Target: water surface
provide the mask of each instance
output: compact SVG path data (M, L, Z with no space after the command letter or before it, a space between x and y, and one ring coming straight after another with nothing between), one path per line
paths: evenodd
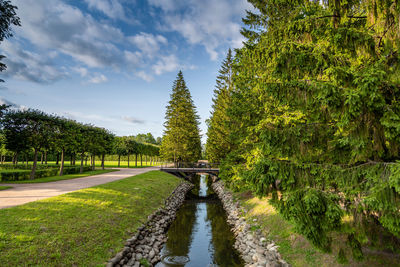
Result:
M226 215L224 210L220 201L213 198L209 199L187 200L177 213L177 217L171 226L167 234L168 240L161 252L162 261L155 266L159 267L166 266L170 267L175 266L194 266L198 267L215 266L239 267L244 265L237 251L233 248L234 240L234 236L229 226L226 221ZM209 186L207 176L204 175L197 177L197 183L192 193L201 197L206 197L214 194Z

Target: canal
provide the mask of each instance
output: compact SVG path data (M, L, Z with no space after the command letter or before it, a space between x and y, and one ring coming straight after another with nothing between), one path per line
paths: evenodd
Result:
M214 194L210 185L211 182L207 175L197 175L194 179L195 183L195 187L188 195L187 199L177 213L177 217L170 227L167 234L168 240L160 252L162 260L155 266L160 267L166 266L168 267L187 266L187 267L226 266L235 267L244 266L244 263L233 246L235 241L235 238L226 221L226 215L221 202Z

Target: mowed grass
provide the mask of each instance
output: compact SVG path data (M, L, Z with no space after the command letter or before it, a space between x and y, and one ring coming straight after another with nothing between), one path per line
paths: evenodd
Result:
M5 190L11 188L13 187L7 186L0 186L0 192L1 190Z
M372 266L400 266L400 257L380 252L365 254L365 259L361 262L357 262L351 259L351 253L346 250L348 264L342 265L337 262L337 256L339 249L339 244L343 244L346 240L344 236L339 233L335 233L332 237L333 238L332 247L332 253L324 253L312 246L309 241L302 236L296 233L292 224L287 221L275 210L273 206L268 203L268 198L262 198L254 197L248 192L234 194L241 202L242 206L248 209L245 216L249 223L253 225L253 229L260 228L268 239L272 240L279 246L278 250L286 261L294 267L313 266L317 267L324 266L363 266L367 267ZM256 218L256 222L252 221Z
M129 167L130 168L141 168L155 166L161 165L163 163L158 163L147 161L143 161L141 166L139 159L136 166L134 160L130 160ZM105 168L118 168L118 161L105 161ZM26 170L20 169L2 169L0 164L0 170L2 171L13 172L24 171ZM121 161L120 164L120 168L127 168L128 166L128 162L126 161ZM55 161L49 161L47 165L51 166L55 166L59 167L60 166L60 162L57 166ZM101 161L95 161L95 166L97 167L101 167ZM65 161L64 164L66 166L71 166L70 161ZM24 169L31 169L32 167L32 162L30 162L27 168ZM17 165L26 167L26 164L21 162ZM80 160L77 160L75 166L80 166ZM6 162L7 165L12 165L12 163L10 162ZM39 161L38 166L42 165ZM84 166L88 166L85 163L84 164ZM47 164L43 164L44 167ZM88 160L88 164L90 163Z
M163 205L165 199L181 181L178 177L158 171L152 171L147 173L102 185L43 200L30 203L17 207L9 208L0 210L0 266L103 266L112 257L123 248L126 239L132 236L138 227L147 220L147 216Z
M57 181L66 180L85 177L90 176L106 173L113 172L119 170L106 169L104 170L100 170L88 171L81 174L71 174L60 176L55 176L39 178L32 180L11 181L7 181L1 182L0 183L11 184L19 184L40 183L53 182Z

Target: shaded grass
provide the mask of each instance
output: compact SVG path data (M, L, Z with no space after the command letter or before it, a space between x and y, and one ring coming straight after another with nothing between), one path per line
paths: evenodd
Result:
M316 266L314 267L326 266L400 266L400 258L393 255L378 252L365 254L365 259L361 262L357 262L351 259L350 251L346 251L346 255L349 262L344 265L337 263L337 256L340 244L344 244L346 240L342 234L336 233L332 235L332 253L325 253L312 246L308 240L294 231L294 226L280 215L268 201L268 198L260 198L254 197L248 192L235 193L235 196L240 201L242 206L248 211L244 213L247 220L250 224L254 224L252 228L260 228L268 239L273 240L279 247L279 251L284 259L293 266ZM256 219L255 223L252 221Z
M0 186L0 192L1 190L5 190L13 187L10 186Z
M9 181L5 181L1 183L12 184L17 184L38 183L42 183L58 181L79 178L96 175L111 172L117 171L119 170L114 170L107 169L103 170L100 170L88 171L81 174L71 174L60 176L55 176L39 178L32 180Z
M104 265L108 259L112 257L123 248L124 241L131 236L141 224L145 222L150 214L162 205L165 199L181 181L181 180L169 174L158 171L154 171L102 185L85 189L40 201L33 202L17 207L9 208L0 210L0 258L1 266L97 266Z
M131 159L129 168L142 168L146 167L157 166L161 164L162 163L154 164L156 163L151 164L148 160L147 162L143 161L141 166L140 162L139 160L136 167L135 165L135 161ZM118 166L118 161L105 161L105 168L117 168ZM26 169L26 163L19 163L18 166L22 166L25 168L23 169L18 169L20 170L18 171L30 170L32 167L32 163L31 161ZM43 166L55 166L59 167L61 165L56 165L56 161L48 161L48 165L38 163L38 167ZM121 161L120 164L120 168L127 168L128 166L128 162L126 161ZM95 161L95 166L97 167L101 167L101 161ZM66 166L71 166L70 161L65 161L64 164ZM80 160L79 162L77 161L75 166L80 166ZM12 165L11 161L4 164L11 165ZM2 169L1 164L0 166L0 170L5 171L5 169ZM9 171L14 171L19 170L17 169L12 169ZM84 166L88 166L86 165L84 164Z

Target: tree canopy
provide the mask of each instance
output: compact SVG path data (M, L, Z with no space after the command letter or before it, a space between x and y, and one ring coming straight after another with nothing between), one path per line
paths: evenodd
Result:
M232 71L233 58L231 49L229 49L226 58L223 62L217 78L216 85L214 92L213 102L210 120L207 120L208 127L206 149L206 157L211 162L220 162L231 149L231 145L228 138L231 132L230 118L227 113L229 106L230 108L232 91L233 90Z
M21 26L20 19L17 15L16 13L17 7L11 4L11 1L7 0L0 0L0 43L6 39L13 36L12 30L12 26ZM5 56L0 54L0 72L6 69L6 65L5 64L1 62L1 60L5 58ZM1 82L5 82L4 81L0 79Z
M164 126L165 128L160 151L161 154L164 159L176 162L186 162L197 161L201 156L201 144L198 117L195 106L192 100L191 95L187 87L181 71L180 71L177 76L176 80L174 82L170 101L167 107Z
M400 234L400 193L399 158L400 116L399 43L399 23L400 7L396 1L384 0L348 1L280 1L248 0L255 7L255 12L248 11L244 20L246 27L241 30L246 40L243 48L236 50L233 67L233 88L230 107L224 113L228 118L231 131L227 139L231 149L224 155L220 175L233 188L250 188L260 196L271 195L275 206L286 218L294 223L297 230L322 250L329 251L331 242L330 232L336 230L344 231L348 240L341 251L350 249L356 259L362 258L361 246L367 242L380 246L398 250ZM345 232L343 222L344 215L351 217L351 224Z

